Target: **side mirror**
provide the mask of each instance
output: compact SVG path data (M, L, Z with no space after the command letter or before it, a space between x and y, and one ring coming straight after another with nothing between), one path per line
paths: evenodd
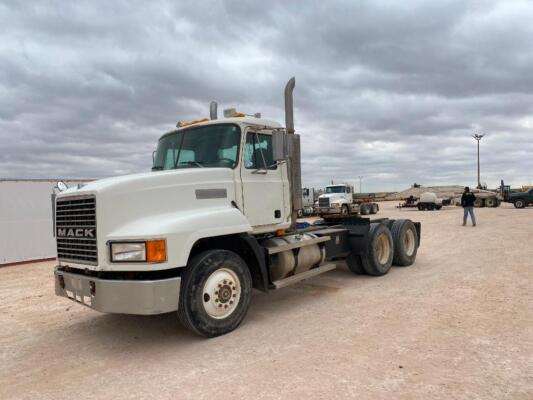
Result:
M273 158L275 162L283 161L288 159L288 148L287 133L284 131L274 131L272 134L272 140Z

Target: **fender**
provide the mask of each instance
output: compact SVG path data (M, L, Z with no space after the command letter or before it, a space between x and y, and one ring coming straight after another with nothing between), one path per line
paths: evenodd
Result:
M127 224L109 233L108 240L165 238L167 242L167 263L158 264L156 269L167 269L186 266L192 246L200 239L233 234L244 234L253 232L249 222L240 210L230 205L179 212L153 215L148 217L131 221ZM131 264L111 264L105 269L122 270L139 270L146 269L146 264Z

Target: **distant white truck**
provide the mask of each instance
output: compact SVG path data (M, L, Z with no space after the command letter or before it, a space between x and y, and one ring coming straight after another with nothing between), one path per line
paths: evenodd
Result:
M322 217L327 215L336 214L344 215L355 214L367 215L370 214L375 214L379 211L379 207L377 203L365 202L359 199L354 199L354 193L353 186L346 184L336 184L326 186L325 193L319 196L318 199L317 214Z

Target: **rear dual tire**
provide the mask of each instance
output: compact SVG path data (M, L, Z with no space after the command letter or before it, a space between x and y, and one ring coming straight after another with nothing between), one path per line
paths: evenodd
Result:
M474 207L479 208L484 207L484 200L479 198L475 199L474 203Z
M391 233L394 244L394 253L393 264L397 266L409 266L413 264L417 256L418 244L418 234L414 223L409 220L401 219L399 220L395 220L391 228Z
M394 248L393 239L390 231L385 225L378 223L374 223L370 225L368 237L368 246L366 256L354 253L351 253L346 260L348 267L353 273L360 274L368 274L374 276L381 276L387 274L392 265L394 254Z
M486 207L497 207L497 199L493 198L486 198L484 201L485 208Z
M412 265L416 259L418 247L418 233L414 224L411 220L400 219L393 222L390 230L384 225L377 223L371 224L367 251L367 255L356 253L351 253L346 260L349 270L356 274L367 274L375 276L380 276L385 274L389 271L392 264L403 267Z

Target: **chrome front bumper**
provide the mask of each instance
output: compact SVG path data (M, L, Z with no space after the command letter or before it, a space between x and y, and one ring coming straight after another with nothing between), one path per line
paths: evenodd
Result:
M340 214L342 209L339 207L340 208L332 207L318 207L316 212L321 215L324 214Z
M62 271L57 266L54 272L55 278L55 291L56 295L68 298L100 312L109 313L147 315L158 314L176 311L178 307L181 277L175 277L166 279L145 281L137 280L121 280L99 279L94 277Z

